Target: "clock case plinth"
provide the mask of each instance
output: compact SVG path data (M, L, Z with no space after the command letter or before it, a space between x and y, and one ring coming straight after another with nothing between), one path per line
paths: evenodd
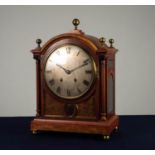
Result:
M31 123L31 131L49 131L72 132L85 133L100 134L109 136L115 128L118 128L119 122L119 117L115 113L115 55L117 51L111 44L109 48L106 43L101 41L97 38L92 36L86 35L80 30L74 30L74 31L57 36L51 39L42 47L39 46L31 51L36 62L36 78L37 106L37 110L36 116ZM81 47L88 51L94 60L96 67L96 79L90 91L80 98L75 100L70 100L60 99L55 96L50 92L45 83L44 74L44 67L46 58L49 53L47 52L49 48L53 49L66 44L73 44ZM78 104L79 108L79 115L69 117L64 114L63 108L66 103Z

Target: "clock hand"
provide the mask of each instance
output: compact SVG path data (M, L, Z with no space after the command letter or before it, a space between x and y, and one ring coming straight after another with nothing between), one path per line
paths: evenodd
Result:
M76 70L80 68L86 66L84 65L88 65L89 62L86 62L81 65L71 70L70 69L70 73L71 73Z
M62 66L58 64L56 64L57 66L64 70L66 74L70 74L71 72L71 71L66 69Z

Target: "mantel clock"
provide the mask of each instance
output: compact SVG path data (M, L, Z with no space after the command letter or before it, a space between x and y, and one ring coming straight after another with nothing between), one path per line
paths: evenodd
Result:
M109 47L106 43L105 38L97 38L93 36L87 35L77 28L80 23L79 19L74 19L72 23L76 28L70 32L59 35L49 40L41 47L41 39L36 39L37 47L31 51L36 62L36 83L37 105L37 111L36 116L31 123L31 129L33 133L40 131L49 131L72 132L82 133L99 134L103 135L105 139L108 139L111 134L118 126L119 119L115 112L115 54L118 50L113 47L114 39L109 39Z

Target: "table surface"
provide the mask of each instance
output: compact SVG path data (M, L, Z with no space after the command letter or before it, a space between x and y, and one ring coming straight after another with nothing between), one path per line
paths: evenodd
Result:
M1 122L0 131L0 149L7 150L34 150L115 150L135 150L140 149L140 150L144 149L148 150L149 149L155 149L155 116L149 116L147 115L143 116L120 116L120 125L118 133L113 133L110 140L107 141L103 140L101 135L81 134L70 133L48 132L40 132L34 136L30 130L30 123L33 117L0 117L0 124Z

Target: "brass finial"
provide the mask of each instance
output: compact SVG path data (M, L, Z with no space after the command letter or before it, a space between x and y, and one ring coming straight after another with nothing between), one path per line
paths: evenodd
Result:
M113 48L114 40L115 39L109 39L110 47L111 48Z
M74 18L72 22L75 27L75 30L77 30L77 26L80 24L80 20L75 18L75 20Z
M37 39L36 42L38 46L39 49L40 47L40 43L41 45L42 41L41 39Z
M104 37L101 37L100 39L99 37L99 41L101 44L103 46L106 40Z

